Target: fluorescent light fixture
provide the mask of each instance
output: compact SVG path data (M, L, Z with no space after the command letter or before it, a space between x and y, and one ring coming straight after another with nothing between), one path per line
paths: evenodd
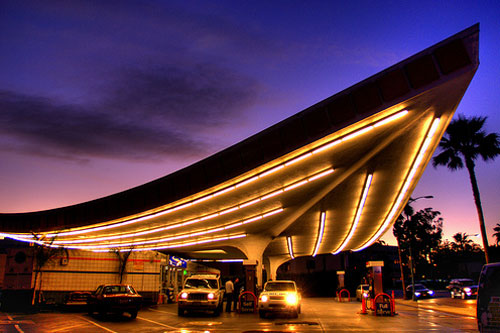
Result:
M212 234L218 232L260 220L267 217L277 214L284 210L280 208L258 216L224 226L208 229L201 231L187 233L173 236L160 238L152 239L141 241L121 242L100 244L92 245L71 245L67 246L68 248L79 249L84 249L89 250L103 248L111 248L134 247L139 245L143 245L157 243L163 243L177 240L182 239L203 236L208 234ZM86 241L83 240L79 243L83 243ZM67 243L62 243L62 245L67 245Z
M294 164L306 158L311 156L313 154L310 152L299 156L298 157L291 160L285 163L284 165L287 166Z
M365 185L363 191L360 202L359 201L358 206L356 214L352 225L348 235L344 240L340 247L332 253L335 255L339 253L345 248L352 237L353 236L359 222L366 200L371 183L373 175L369 174L366 179L365 181Z
M326 214L326 212L321 212L320 217L320 221L317 238L316 243L312 256L315 257L317 254L323 237L325 224Z
M264 177L282 169L286 166L284 165L280 165L278 166L273 168L263 173L258 176L260 178Z
M391 209L385 219L383 224L371 238L360 247L352 250L355 251L360 251L368 247L378 239L387 228L394 218L397 211L398 211L402 201L406 195L408 189L411 184L416 173L427 151L437 129L441 118L436 118L432 123L411 168L401 189L396 200L394 202Z
M278 195L285 191L293 189L333 173L333 169L331 168L324 171L322 171L309 178L297 182L287 186L283 189L281 189L239 205L215 213L191 220L181 222L163 227L150 229L141 231L132 231L127 233L123 233L100 237L86 237L85 239L65 240L55 240L53 244L65 244L86 243L125 238L135 237L178 228L208 220L216 217L231 211L235 211L242 208L249 206Z
M289 256L290 254L291 259L292 259L296 258L294 256L292 242L291 236L287 236L287 241Z

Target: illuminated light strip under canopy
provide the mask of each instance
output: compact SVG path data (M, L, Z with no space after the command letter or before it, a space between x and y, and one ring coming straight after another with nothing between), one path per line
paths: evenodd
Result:
M353 251L360 251L366 248L376 241L382 234L386 229L390 223L393 219L396 213L399 209L401 203L406 194L409 187L417 170L420 166L423 159L438 127L441 118L436 118L432 123L424 141L414 161L411 169L407 176L403 186L400 191L398 196L384 222L374 235L364 244L360 247L356 249L353 249Z
M313 252L312 257L315 257L317 254L318 253L320 244L321 244L324 232L326 215L326 212L321 212L320 217L320 222L318 232L318 234L315 247Z
M145 247L136 248L120 249L119 252L136 251L146 251L159 250L177 248L185 247L195 245L204 244L222 241L227 240L242 238L248 236L245 234L238 234L234 235L220 237L197 241L180 243L167 245L158 245L158 246L143 248ZM92 252L107 252L112 249L95 250Z
M291 258L292 259L296 258L294 256L293 250L292 241L292 240L291 236L287 236L287 244L289 255Z
M334 169L330 168L328 169L317 173L312 176L294 183L276 191L270 193L261 197L256 198L239 205L199 218L181 222L176 224L158 228L149 229L142 231L135 231L128 233L115 234L111 236L99 237L83 239L67 240L55 240L53 244L70 244L94 242L139 236L173 229L193 224L213 218L257 203L298 187L328 175L334 172Z
M116 223L109 224L95 227L84 227L67 231L57 232L50 232L46 234L40 234L47 238L75 235L93 232L120 227L131 224L154 218L189 207L193 205L228 192L266 176L311 156L327 149L331 148L339 143L365 133L374 128L383 125L400 118L409 112L406 110L402 110L382 119L371 125L352 132L339 139L326 143L310 152L303 154L284 163L234 185L223 189L190 202L151 214ZM16 237L34 240L34 236L30 234L24 234L20 233L15 235Z
M345 248L352 237L353 236L358 224L365 204L368 193L371 183L373 175L369 174L366 179L363 191L357 210L354 220L348 235L344 240L341 246L338 248L332 253L335 255L339 253Z
M113 243L109 243L101 245L83 246L72 246L74 245L67 246L67 248L76 249L82 249L89 250L101 248L108 248L131 247L141 245L156 243L165 242L187 238L201 236L213 233L226 230L257 221L276 214L280 213L284 210L280 208L261 215L255 216L251 218L235 223L224 226L209 229L201 231L188 233L179 235L156 239L152 239L145 241L139 241L126 243L126 242Z

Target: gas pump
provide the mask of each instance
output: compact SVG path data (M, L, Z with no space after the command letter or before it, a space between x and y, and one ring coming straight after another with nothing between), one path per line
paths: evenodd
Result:
M384 261L368 261L365 266L368 268L367 281L369 285L369 308L373 311L375 315L391 315L391 316L395 314L394 303L394 298L384 293L383 289L382 268L384 265Z
M369 261L365 264L368 269L367 278L367 282L369 285L369 307L371 310L375 310L375 298L378 294L383 293L382 270L383 265L384 267L384 261Z

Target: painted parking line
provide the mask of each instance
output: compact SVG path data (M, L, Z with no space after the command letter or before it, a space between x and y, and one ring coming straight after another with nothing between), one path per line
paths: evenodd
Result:
M80 316L80 318L100 328L109 332L113 333L117 333L119 332L114 331L103 326L98 324L97 323L82 316Z
M171 326L158 322L148 319L141 317L138 316L137 319L138 319L150 322L155 324L158 325L172 329L178 330L178 328L176 327ZM160 310L159 312L161 312Z

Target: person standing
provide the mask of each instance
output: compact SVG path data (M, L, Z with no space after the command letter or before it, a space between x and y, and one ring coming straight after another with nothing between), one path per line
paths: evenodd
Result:
M227 300L226 307L226 312L231 312L232 310L232 304L234 296L233 297L234 291L234 285L230 278L228 279L225 284L225 288Z
M240 291L241 286L238 278L235 278L235 280L233 284L234 288L233 295L233 310L236 311L237 311Z

